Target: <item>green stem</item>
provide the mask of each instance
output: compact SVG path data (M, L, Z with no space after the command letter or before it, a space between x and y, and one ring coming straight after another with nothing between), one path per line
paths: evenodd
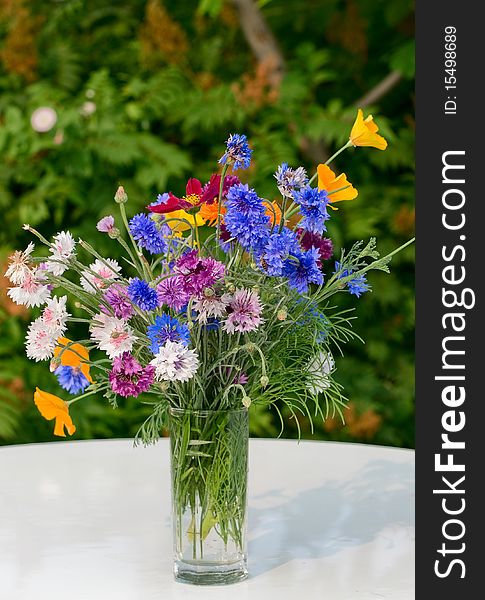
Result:
M223 168L221 173L221 177L219 189L218 202L218 213L217 217L216 236L216 242L219 243L220 237L221 214L222 202L222 197L224 181L226 173L230 164L226 163Z

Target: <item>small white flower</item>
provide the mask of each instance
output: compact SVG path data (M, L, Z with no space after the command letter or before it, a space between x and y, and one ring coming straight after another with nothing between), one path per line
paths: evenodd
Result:
M192 378L197 370L199 365L199 360L196 351L188 349L182 344L178 342L167 341L159 350L155 357L149 364L155 367L155 378L157 381L164 380L170 381L174 380L179 381L186 381Z
M32 265L30 256L36 246L31 241L25 251L15 251L9 258L10 262L5 275L10 281L16 285L21 284L31 272L31 267Z
M315 357L311 359L308 365L307 370L311 377L307 387L311 393L316 395L321 392L330 387L330 381L328 375L335 369L335 362L331 353L327 353L321 350Z
M195 311L199 313L197 317L198 322L202 324L207 324L208 318L212 317L217 318L223 317L226 313L226 309L231 300L231 295L225 294L220 297L216 295L207 297L205 296L194 301L192 307Z
M94 319L91 329L91 338L97 342L97 347L106 352L109 358L114 358L125 352L131 351L136 338L133 334L133 330L124 319L121 319L100 313Z
M56 332L55 338L62 336L66 329L66 323L69 316L71 316L66 309L67 296L60 297L55 297L49 300L43 311L41 318L44 324Z
M41 316L30 324L26 337L26 353L28 358L36 361L45 360L52 357L57 340L56 331L42 320Z
M17 304L29 307L36 307L41 306L49 300L51 296L51 292L49 287L40 282L40 278L36 276L38 272L34 273L30 272L25 274L24 278L20 285L9 289L7 293L11 300Z
M62 231L54 237L54 241L51 247L51 260L48 260L45 264L47 270L56 276L62 275L68 268L68 261L74 256L75 240L68 230L67 232Z
M40 133L44 133L50 131L55 125L57 121L57 113L53 108L49 107L39 107L32 113L31 118L31 125L34 130Z
M89 266L90 271L83 271L80 281L81 285L86 292L95 293L100 289L104 289L110 285L113 280L118 279L121 268L117 261L112 259L107 258L104 262L98 259Z

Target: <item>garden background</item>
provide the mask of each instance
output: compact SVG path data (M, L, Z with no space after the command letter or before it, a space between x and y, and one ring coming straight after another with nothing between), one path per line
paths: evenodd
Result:
M208 180L230 132L246 133L254 150L253 166L244 176L265 198L277 198L273 173L280 162L305 166L310 173L347 139L358 106L374 114L390 146L385 152L365 148L349 149L331 166L345 171L359 191L358 200L342 205L328 224L329 237L348 248L355 240L376 235L383 255L413 236L414 223L414 6L410 0L206 0L185 2L153 0L0 0L0 274L5 271L7 258L14 248L25 248L31 237L20 226L27 221L48 236L68 228L74 236L93 242L114 259L111 241L94 229L98 219L111 211L114 192L121 183L131 198L127 209L134 215L164 190L182 194L188 177ZM350 401L344 427L337 419L317 424L315 438L413 447L414 441L414 286L413 249L408 249L393 259L391 275L377 272L368 277L377 292L344 299L348 306L357 305L356 331L366 340L365 346L356 341L347 346L345 359L336 357L339 378ZM45 364L26 360L23 342L30 311L11 303L5 294L9 282L0 279L0 444L52 441L52 424L42 419L33 402L34 386L57 393L61 390ZM105 399L92 397L70 409L77 428L75 439L133 436L146 415L133 398L114 411ZM270 411L251 412L251 435L272 436L279 433L279 419ZM34 132L30 116L39 106L55 109L58 121L47 133ZM296 426L288 417L284 437L295 437ZM311 437L308 423L302 419L303 437Z

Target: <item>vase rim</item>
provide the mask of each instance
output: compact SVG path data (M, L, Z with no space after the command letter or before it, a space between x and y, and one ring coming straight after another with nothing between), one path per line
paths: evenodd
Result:
M176 407L170 407L168 412L172 415L191 414L197 414L202 416L206 415L210 415L219 413L223 414L228 413L239 413L243 412L247 413L248 409L245 407L238 408L220 409L188 409Z

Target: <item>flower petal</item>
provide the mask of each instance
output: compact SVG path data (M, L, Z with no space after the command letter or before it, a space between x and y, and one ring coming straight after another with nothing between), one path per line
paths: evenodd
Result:
M60 398L47 392L40 390L37 386L34 396L34 401L41 415L47 420L51 420L55 419L54 435L65 437L64 427L71 436L76 430L68 411L68 405Z
M374 147L381 150L387 149L387 141L381 136L377 134L378 128L377 124L373 120L373 115L368 115L364 121L362 109L358 109L357 116L351 131L349 139L354 146L363 146Z

